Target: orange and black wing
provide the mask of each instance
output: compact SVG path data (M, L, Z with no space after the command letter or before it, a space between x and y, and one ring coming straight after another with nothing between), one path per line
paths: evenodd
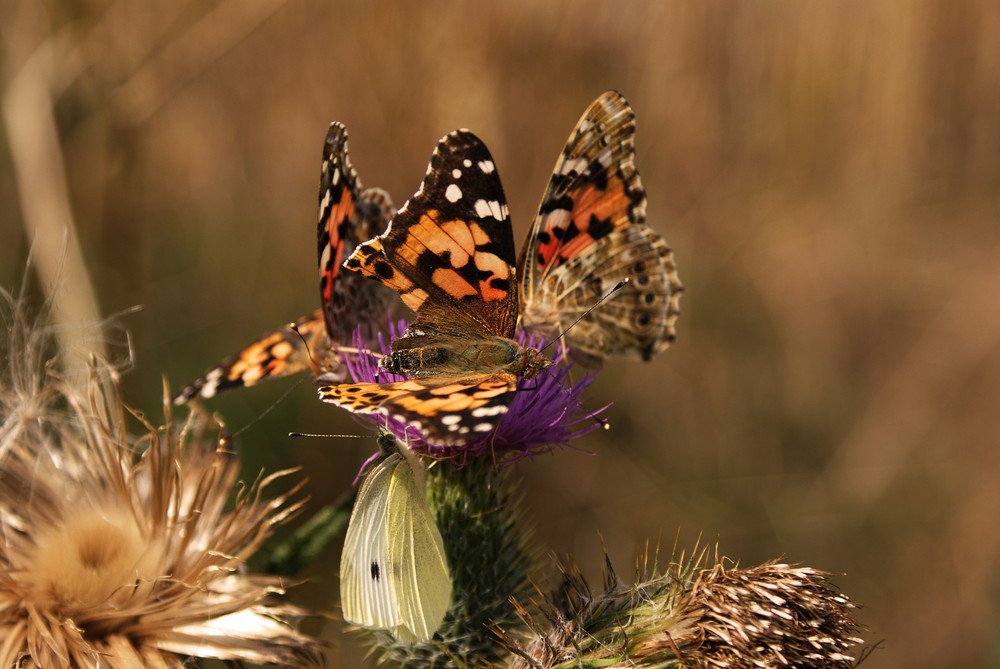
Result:
M394 211L391 201L386 193L378 188L362 192L360 181L350 161L347 146L348 133L342 123L334 122L330 126L324 143L319 194L318 249L321 300L327 331L332 342L347 345L356 325L384 321L392 293L377 285L342 271L343 260L352 253L361 239L367 239L384 231Z
M518 302L513 238L507 203L493 159L485 145L468 130L457 130L441 139L432 157L425 177L419 189L397 213L384 234L360 246L345 264L347 268L377 279L399 293L405 304L418 314L410 332L449 334L459 336L491 336L512 337L516 323Z
M484 437L495 431L502 417L506 414L517 385L517 376L507 373L495 373L452 379L420 379L381 384L373 383L362 383L321 386L318 390L319 398L323 401L335 404L356 413L380 413L418 428L428 443L440 445L461 445Z
M287 376L309 370L321 381L330 382L339 381L346 377L346 367L341 360L331 349L326 334L322 312L318 310L311 315L300 319L295 324L298 334L288 325L266 335L236 354L228 358L177 392L172 399L175 404L181 404L197 397L210 398L223 391L256 385L260 381Z

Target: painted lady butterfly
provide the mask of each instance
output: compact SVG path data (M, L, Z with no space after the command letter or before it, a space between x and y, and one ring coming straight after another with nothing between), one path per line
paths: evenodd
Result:
M682 286L678 278L671 251L660 236L645 224L646 198L634 161L635 116L623 95L610 90L595 100L581 117L561 153L518 262L518 275L521 279L522 327L542 337L553 337L582 316L582 320L566 333L565 340L575 359L593 366L601 363L605 357L623 355L649 359L673 342ZM583 316L605 293L628 276L631 280L626 286L598 308Z
M483 143L468 130L458 130L440 139L420 188L397 213L384 234L359 246L344 266L391 286L417 315L402 337L395 339L380 364L385 371L410 376L410 380L388 383L354 383L320 387L319 398L358 413L383 413L418 427L429 444L458 445L489 435L496 429L515 393L519 376L529 380L551 364L536 349L523 347L513 340L518 312L518 300L513 236L506 199L491 155Z
M174 403L180 404L199 396L207 398L227 389L252 386L262 380L282 377L311 369L318 380L327 383L344 380L346 368L333 346L348 342L358 322L369 328L367 339L373 337L377 327L371 324L384 321L394 295L383 287L354 274L341 272L342 259L354 250L359 238L368 239L382 232L395 212L389 196L380 189L361 190L361 184L349 160L346 127L334 121L330 126L324 144L319 197L318 247L322 308L294 323L301 336L289 326L274 331L223 362L179 391L174 397Z

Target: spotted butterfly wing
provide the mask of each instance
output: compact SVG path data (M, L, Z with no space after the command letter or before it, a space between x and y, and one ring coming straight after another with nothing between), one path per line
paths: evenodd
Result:
M610 356L633 356L647 360L673 342L681 290L671 251L661 237L646 224L646 195L635 166L635 116L624 97L615 91L607 91L589 106L570 136L560 155L519 259L518 270L522 283L522 326L544 336L553 336L583 317L565 336L568 345L575 358L593 365ZM630 283L599 307L583 315L625 277Z
M318 392L321 400L361 414L383 413L418 428L427 442L447 446L459 445L486 436L493 432L506 412L516 390L517 377L509 373L495 373L443 378L424 378L386 383L362 383L321 386Z
M483 143L468 130L458 130L440 139L420 188L397 213L384 234L359 246L344 267L375 279L398 292L405 304L416 312L416 319L380 363L384 370L414 378L389 384L361 383L320 387L320 398L359 413L384 413L418 427L430 443L450 445L461 444L492 431L506 412L520 377L531 378L548 364L535 349L526 349L513 340L518 304L513 238L505 196L491 155Z
M278 378L310 370L320 382L335 382L345 379L346 370L332 344L349 344L355 325L364 324L371 339L377 327L370 324L384 321L392 296L391 291L353 275L341 273L341 260L357 246L359 234L366 239L383 232L395 210L387 194L380 189L361 190L360 182L350 162L347 147L347 132L342 124L335 122L330 125L324 144L319 197L318 244L320 287L322 308L295 322L295 328L286 326L269 333L219 364L180 390L172 399L177 405L198 397L208 398L228 389L252 386L263 380Z
M389 630L398 638L409 641L430 639L441 624L450 602L452 586L442 538L428 507L426 497L411 463L400 451L392 434L384 433L378 438L383 457L363 482L357 497L345 539L340 568L342 609L346 621L368 628Z
M388 194L380 189L361 190L360 181L349 159L346 127L335 121L329 128L324 145L319 198L318 251L321 300L327 331L332 342L347 343L358 323L367 328L368 339L378 331L375 323L383 321L392 298L391 292L358 276L341 271L344 259L352 253L359 242L382 233L395 212Z
M263 380L283 377L313 369L318 378L324 377L335 378L341 375L339 359L332 352L326 333L322 311L318 310L311 315L295 321L295 327L301 335L296 334L292 327L287 326L266 335L234 355L227 358L213 368L178 391L173 398L174 404L181 404L197 397L210 398L221 392L235 388L250 387ZM335 365L331 370L322 366L331 362ZM315 367L311 359L318 361Z
M512 229L506 199L491 155L481 140L467 130L459 130L442 138L432 157L425 177L418 191L397 213L385 234L360 246L355 254L345 263L346 268L374 278L398 292L406 305L418 314L408 331L408 337L421 333L448 333L469 336L513 337L518 306L514 261L515 255Z

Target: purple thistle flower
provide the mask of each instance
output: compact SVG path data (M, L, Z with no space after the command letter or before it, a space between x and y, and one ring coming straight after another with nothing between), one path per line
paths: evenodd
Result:
M358 419L387 427L394 434L407 439L412 451L437 459L451 459L461 466L469 459L489 455L498 463L506 464L551 451L558 446L567 446L571 440L597 429L604 424L598 417L611 403L590 411L583 406L583 394L594 378L594 373L587 372L575 383L569 374L574 364L566 358L564 348L559 348L555 366L549 368L531 380L519 379L517 391L496 432L461 445L445 445L428 443L418 429L385 414L357 415ZM379 332L378 341L381 354L367 349L357 330L353 339L359 355L346 357L349 374L354 382L370 382L385 383L406 380L404 376L389 373L379 367L380 357L390 351L390 342L404 333L408 324L402 320L389 323L389 339ZM515 338L523 346L537 347L541 341L519 330Z

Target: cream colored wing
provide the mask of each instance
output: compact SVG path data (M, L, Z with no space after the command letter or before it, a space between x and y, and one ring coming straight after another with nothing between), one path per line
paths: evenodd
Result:
M409 463L404 460L395 466L390 489L387 518L389 556L393 576L398 578L396 594L400 617L404 626L418 639L430 639L441 625L451 600L452 585L441 534L431 514L424 494Z
M398 452L381 461L365 479L358 494L345 539L340 568L341 598L344 620L361 626L378 629L395 628L401 624L397 594L398 577L391 574L387 525L387 511L394 468L399 465L409 468L402 456Z

